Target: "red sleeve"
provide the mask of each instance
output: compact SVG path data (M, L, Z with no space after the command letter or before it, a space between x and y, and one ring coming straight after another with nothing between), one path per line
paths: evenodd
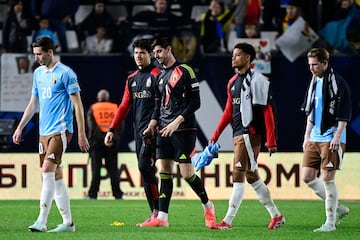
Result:
M216 142L227 125L231 122L233 113L232 98L232 96L230 90L230 84L229 82L227 89L227 98L226 105L224 111L216 128L211 138L212 141Z
M110 126L110 128L115 129L113 130L118 130L118 127L119 129L121 123L127 115L130 110L132 105L131 101L131 97L128 84L128 80L127 79L125 86L125 88L120 106L119 106L116 114Z
M155 67L154 67L151 71L150 73L156 78L159 74L161 72L161 68Z
M276 147L277 147L276 137L275 132L275 121L273 109L271 105L269 104L263 108L263 112L266 130L266 144L267 148Z

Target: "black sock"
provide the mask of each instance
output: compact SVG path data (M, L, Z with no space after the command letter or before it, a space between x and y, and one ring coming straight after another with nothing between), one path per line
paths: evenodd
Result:
M159 211L165 212L168 213L169 206L173 189L173 175L168 173L159 173L161 181L161 183L159 195Z
M202 183L200 178L195 174L190 178L189 179L185 179L191 187L196 194L198 195L201 200L202 203L205 204L209 201L206 191Z
M159 198L158 185L156 184L150 184L144 183L144 189L148 203L151 209L152 210L157 209L158 211L159 207L158 198Z

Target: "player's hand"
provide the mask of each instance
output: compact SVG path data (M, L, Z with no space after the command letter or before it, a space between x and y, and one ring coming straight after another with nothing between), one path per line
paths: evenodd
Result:
M153 136L154 134L154 129L150 127L148 127L148 128L144 130L142 134L145 136L145 135L149 135Z
M340 140L341 139L337 138L334 137L332 141L330 143L329 148L332 152L337 151L338 151L338 150L340 146Z
M107 132L105 137L104 139L104 143L107 147L111 147L113 144L114 133L112 132Z
M184 120L184 119L180 114L178 117L165 127L159 131L162 137L169 137L178 129L180 125Z
M169 137L178 129L179 125L178 123L177 125L177 123L173 121L174 122L172 122L162 129L160 131L161 136L164 137Z
M154 136L155 134L156 129L158 121L157 123L157 120L152 119L149 123L147 128L143 131L142 135L150 135Z
M12 137L14 143L16 144L20 144L22 141L22 131L18 129L16 129Z
M272 154L276 152L277 152L277 147L270 147L269 149L268 147L269 156L271 157Z
M79 135L78 140L78 144L81 151L82 152L84 153L89 151L90 147L88 140L84 134L84 136L80 135L82 136Z

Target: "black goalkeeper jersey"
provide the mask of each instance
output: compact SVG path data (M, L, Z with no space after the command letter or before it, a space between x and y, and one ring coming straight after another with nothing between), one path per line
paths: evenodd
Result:
M185 119L183 123L180 125L178 130L196 130L197 126L195 116L195 112L200 106L199 83L193 70L190 66L176 62L173 66L165 69L158 76L156 92L156 109L154 118L159 120L160 129L166 126L170 123L175 120L177 116L182 115Z

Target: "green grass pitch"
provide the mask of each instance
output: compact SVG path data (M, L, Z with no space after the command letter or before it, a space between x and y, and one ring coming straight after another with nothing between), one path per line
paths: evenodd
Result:
M337 239L351 240L360 238L360 201L343 201L350 209L350 213L339 225L336 232L328 233L313 233L312 230L320 226L325 221L324 205L322 201L275 201L280 210L284 215L287 222L280 229L270 231L266 229L269 219L269 215L263 206L256 200L244 200L233 223L233 231L210 230L205 227L202 207L199 200L172 200L170 205L169 222L170 226L166 228L142 228L134 226L150 215L146 201L140 200L71 200L72 213L76 227L76 233L31 233L26 228L35 221L39 211L39 202L35 200L0 200L0 207L1 223L0 228L0 240L6 240L19 239L24 240L29 239L40 240L45 239L54 240L58 239L95 240L125 239L130 240L171 240L230 239L282 240ZM54 202L48 220L48 228L52 229L62 221ZM228 201L222 200L214 201L218 223L224 216L227 209ZM110 226L115 221L123 222L125 226Z

